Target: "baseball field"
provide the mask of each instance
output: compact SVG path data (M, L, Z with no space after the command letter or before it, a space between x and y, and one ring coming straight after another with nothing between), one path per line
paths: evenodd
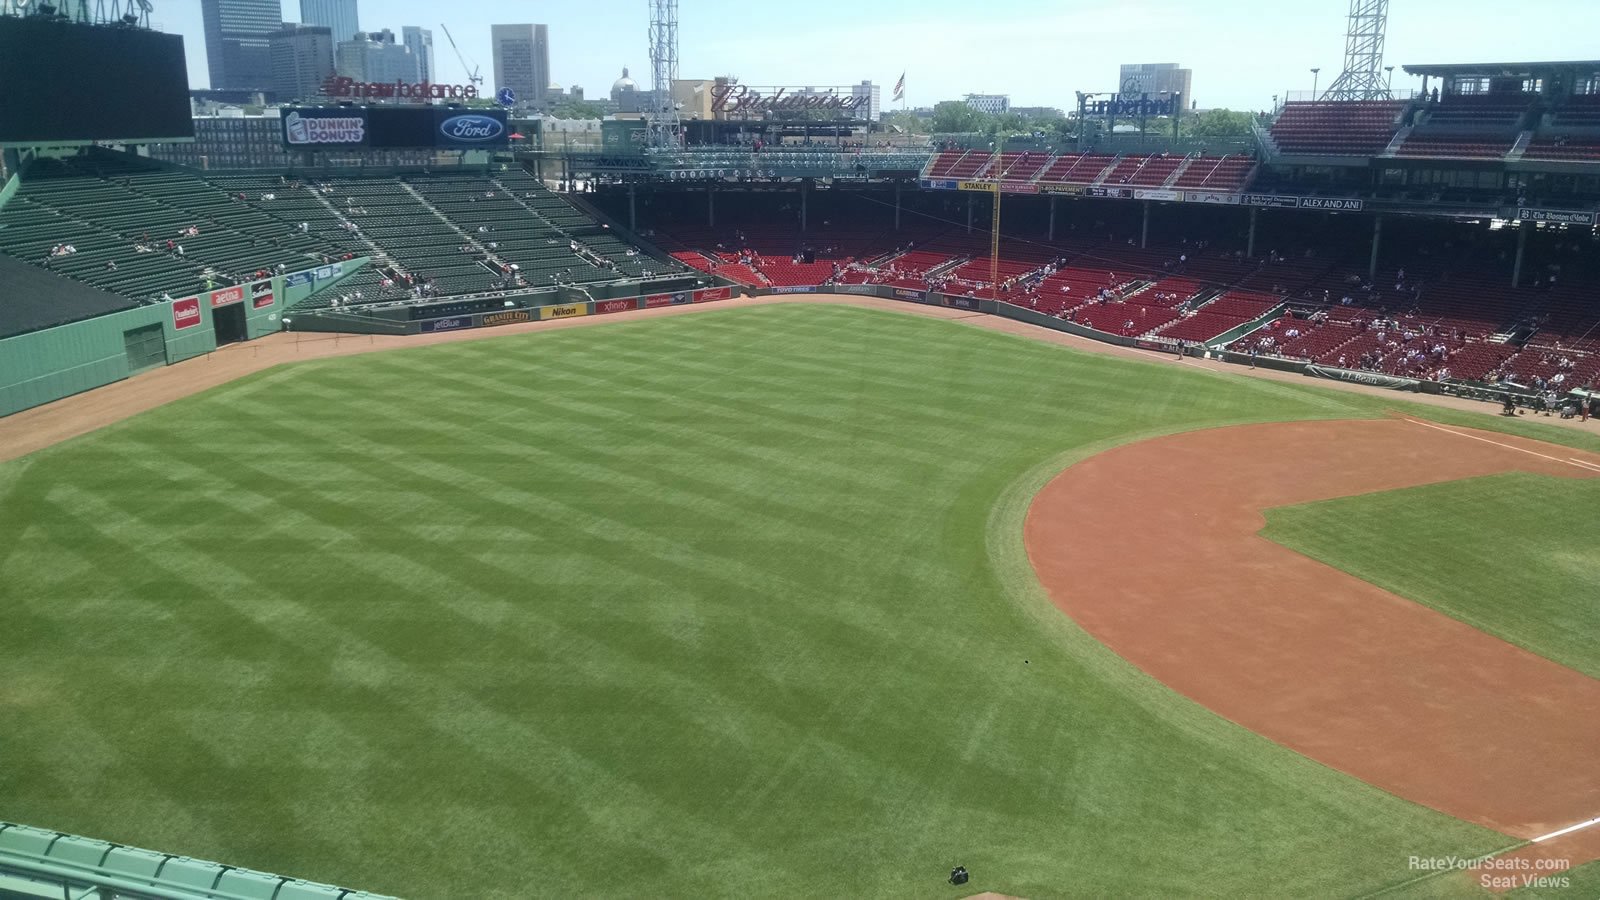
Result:
M379 892L413 896L964 896L990 890L1020 896L1483 897L1472 872L1420 870L1415 860L1464 859L1527 847L1525 829L1386 779L1316 749L1319 706L1305 700L1287 738L1230 712L1204 668L1160 674L1208 640L1073 604L1106 601L1123 570L1153 572L1218 527L1177 492L1148 497L1163 470L1228 471L1235 450L1170 445L1187 433L1265 435L1286 428L1411 428L1444 472L1459 442L1464 479L1269 508L1261 545L1367 589L1520 655L1506 662L1556 685L1526 699L1544 718L1572 720L1599 687L1600 481L1580 463L1600 450L1597 436L1304 385L1083 353L947 321L841 306L784 303L282 365L0 466L0 819ZM1063 585L1039 557L1096 546L1059 476L1101 459L1126 464L1096 508L1138 505L1166 516L1131 544L1119 518L1096 531L1113 555L1072 562L1082 581ZM1600 749L1586 772L1551 773L1549 810L1600 786ZM1600 863L1561 872L1565 883L1512 896L1588 897L1600 892ZM1050 484L1066 507L1049 543L1036 542L1029 510ZM1510 449L1478 448L1459 426L1501 431ZM1540 734L1485 738L1502 755ZM961 888L943 882L958 863L974 874ZM1268 566L1219 583L1277 578ZM1439 752L1439 771L1462 763L1454 746ZM1429 721L1410 752L1426 757Z

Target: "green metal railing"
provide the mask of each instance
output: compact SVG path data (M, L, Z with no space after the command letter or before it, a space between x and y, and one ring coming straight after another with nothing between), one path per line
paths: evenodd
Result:
M0 897L112 900L119 897L135 900L387 900L380 895L285 877L0 821Z

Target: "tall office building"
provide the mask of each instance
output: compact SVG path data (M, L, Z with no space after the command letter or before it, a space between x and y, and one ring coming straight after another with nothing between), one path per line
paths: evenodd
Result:
M541 105L545 100L550 81L548 30L545 24L496 24L491 27L496 89L509 88L514 91L519 105Z
M359 82L391 83L400 82L410 84L419 83L417 62L405 45L396 43L394 34L388 28L378 32L356 33L353 40L338 43L336 51L336 68L339 75L354 79Z
M415 59L418 69L418 81L423 82L433 82L437 75L434 60L433 40L431 30L415 26L402 26L402 42Z
M334 44L331 29L325 26L285 23L282 29L269 35L269 51L272 73L272 88L280 102L311 99L319 94L323 81L335 73Z
M280 0L202 0L202 13L211 90L266 90L271 86L272 78L267 35L282 28Z
M335 44L352 40L355 34L360 31L357 0L300 0L301 22L305 24L327 26L331 31Z
M1149 93L1153 95L1163 93L1179 94L1183 103L1188 106L1192 99L1191 88L1192 70L1182 68L1176 63L1155 64L1121 64L1118 91L1125 94Z
M851 86L851 97L865 98L863 103L853 114L853 118L871 121L880 121L881 111L881 86L874 84L868 80L864 80L860 84Z

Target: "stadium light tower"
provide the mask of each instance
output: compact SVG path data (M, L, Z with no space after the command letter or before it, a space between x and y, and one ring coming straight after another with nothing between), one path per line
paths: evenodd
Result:
M672 93L672 83L678 76L678 0L648 0L650 16L649 51L652 66L653 86L652 110L648 118L650 145L657 147L675 146L677 140L679 121Z
M1383 78L1383 58L1387 15L1389 0L1351 0L1346 41L1344 69L1322 96L1322 100L1380 100L1393 98Z

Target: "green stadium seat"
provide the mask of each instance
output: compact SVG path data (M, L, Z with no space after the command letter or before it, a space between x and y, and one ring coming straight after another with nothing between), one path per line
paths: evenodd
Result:
M184 857L170 857L160 869L158 876L161 880L180 886L194 888L211 889L225 870L223 866L210 862Z
M23 856L44 857L51 843L59 837L57 833L22 825L7 825L0 825L0 853L12 853Z
M48 854L48 859L80 866L95 868L99 867L109 851L115 846L107 842L69 835L60 838L51 844Z
M283 878L249 870L230 869L223 873L216 886L217 891L223 891L246 900L273 900L278 894L279 885L285 882Z
M137 848L117 847L109 851L101 867L108 872L126 877L139 878L153 878L159 870L166 859L166 855Z
M337 900L346 895L346 890L326 885L301 881L285 881L274 900Z

